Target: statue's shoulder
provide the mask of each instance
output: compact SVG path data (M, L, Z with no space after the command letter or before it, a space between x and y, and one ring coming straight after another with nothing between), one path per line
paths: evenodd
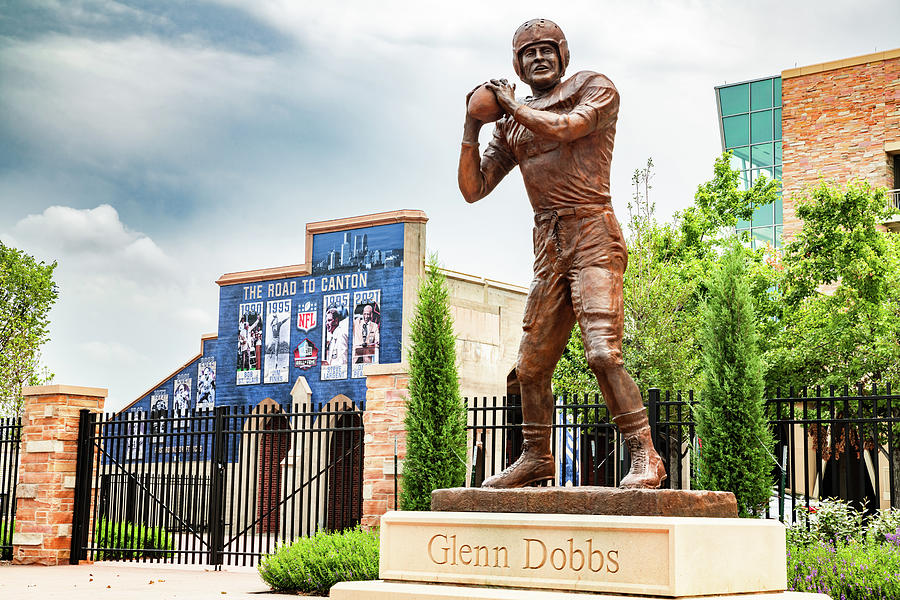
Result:
M603 74L592 71L585 70L576 73L563 83L563 85L570 85L571 89L598 88L610 88L617 92L616 88L612 81Z

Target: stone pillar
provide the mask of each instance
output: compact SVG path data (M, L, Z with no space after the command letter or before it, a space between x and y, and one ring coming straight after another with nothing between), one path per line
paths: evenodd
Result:
M367 388L366 399L366 408L363 415L364 432L364 444L362 525L368 528L377 527L383 514L395 506L394 450L396 441L399 460L398 473L402 472L402 462L406 452L406 433L404 423L408 390L408 366L403 363L365 366Z
M102 409L107 393L107 389L60 385L47 385L23 388L24 409L18 482L16 494L16 521L13 542L13 564L68 565L70 553L80 410L87 409L98 412Z

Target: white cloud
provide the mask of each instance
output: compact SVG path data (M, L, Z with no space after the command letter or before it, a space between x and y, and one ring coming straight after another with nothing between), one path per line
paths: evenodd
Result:
M72 263L73 270L78 271L82 277L104 277L114 273L124 278L143 282L168 282L177 277L176 262L159 248L154 241L142 233L129 230L119 219L117 211L109 205L102 205L92 209L81 210L65 206L51 206L39 215L29 215L15 225L10 236L14 243L21 243L40 255L48 257L65 257L62 263ZM62 269L68 270L67 264Z
M111 391L106 407L114 409L134 399L152 380L188 358L196 351L201 333L216 331L214 284L210 281L200 281L184 268L184 260L176 260L178 249L168 252L148 236L125 225L111 206L102 205L92 209L77 209L65 206L49 207L41 213L23 218L1 239L44 260L59 260L54 278L59 288L59 299L51 314L51 340L43 350L43 358L60 383L106 387Z

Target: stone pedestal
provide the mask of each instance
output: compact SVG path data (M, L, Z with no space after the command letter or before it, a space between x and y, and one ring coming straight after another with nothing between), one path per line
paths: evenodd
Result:
M70 554L76 468L78 429L81 409L87 409L97 412L101 410L107 393L106 389L61 385L49 385L23 388L24 409L21 445L21 459L16 496L16 520L13 541L13 564L67 565Z
M380 575L383 581L343 583L332 588L330 597L339 600L496 598L522 600L560 600L629 598L746 598L754 600L825 599L822 595L786 593L785 528L776 521L730 518L481 512L431 512L388 512L381 520Z
M519 488L513 489L478 488L456 488L435 490L432 494L432 510L455 512L525 513L641 516L737 518L738 514L736 499L732 493L724 492L693 490L666 490L624 489L594 486L574 487Z
M388 582L384 581L343 582L332 588L330 598L338 600L642 600L645 596L631 596L538 590L511 589L479 587ZM718 595L683 597L677 600L830 600L827 595L798 592L776 592L743 595Z

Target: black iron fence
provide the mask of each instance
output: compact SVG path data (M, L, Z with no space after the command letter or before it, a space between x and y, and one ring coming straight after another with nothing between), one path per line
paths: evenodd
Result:
M887 388L828 389L813 388L774 394L766 402L766 412L775 441L770 457L772 468L772 495L765 516L793 522L799 510L809 510L821 499L831 497L845 499L870 512L882 508L900 506L900 397ZM557 466L556 485L591 485L616 486L628 470L629 456L600 396L557 397L551 443ZM697 470L702 463L702 440L697 437L693 407L697 403L693 393L673 394L650 389L646 401L652 436L669 474L664 488L689 489L695 485ZM521 404L517 397L467 399L469 417L468 428L473 468L467 485L473 486L510 465L521 452Z
M187 563L251 565L280 542L326 530L342 529L357 524L361 518L363 439L362 413L350 405L315 408L304 404L285 408L274 404L253 410L225 407L190 415L168 413L107 415L81 414L72 551L72 561L113 559Z
M16 488L18 473L21 430L21 419L17 417L0 418L0 560L10 560L12 556L12 541L16 508Z

